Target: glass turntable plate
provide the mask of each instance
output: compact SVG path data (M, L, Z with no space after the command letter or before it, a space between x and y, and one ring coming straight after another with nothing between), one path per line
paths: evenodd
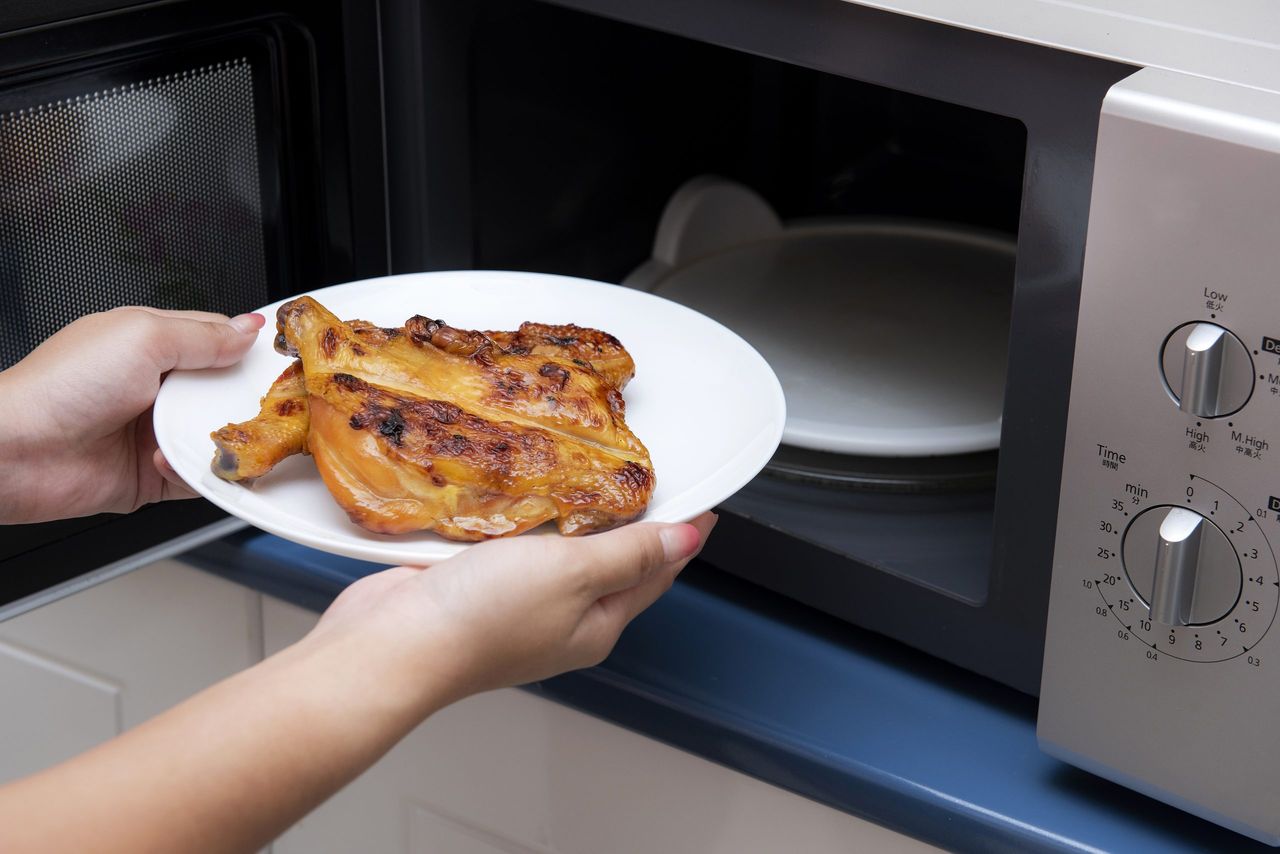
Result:
M649 290L719 320L758 349L778 375L788 400L783 445L825 453L888 458L938 457L994 451L999 446L1015 256L1013 239L954 225L875 219L790 227L662 271L644 284Z

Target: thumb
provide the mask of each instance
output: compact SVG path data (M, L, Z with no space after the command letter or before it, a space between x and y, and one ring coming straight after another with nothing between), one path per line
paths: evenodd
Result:
M700 545L701 532L691 525L639 523L591 536L573 543L574 565L580 568L585 591L593 600L640 584L662 567L690 557Z
M243 314L228 320L195 318L174 313L147 312L150 319L146 333L155 365L161 373L174 369L196 369L227 366L238 362L252 345L259 331L265 324L265 318L259 314Z
M619 632L626 624L651 605L669 588L686 564L699 553L719 518L709 511L696 518L688 525L679 526L684 529L692 529L696 535L696 547L679 559L665 564L664 571L652 575L636 586L614 592L600 599L599 604L603 613ZM688 531L681 531L680 536L685 537Z

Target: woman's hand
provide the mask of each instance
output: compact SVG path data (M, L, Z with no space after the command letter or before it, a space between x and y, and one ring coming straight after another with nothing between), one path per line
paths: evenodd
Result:
M709 512L687 525L636 524L589 537L529 536L486 542L428 569L393 568L367 577L351 585L329 608L305 644L364 638L373 654L401 675L395 682L422 694L422 702L440 706L484 690L536 681L569 670L597 664L609 654L625 626L671 586L679 572L699 552L717 519ZM434 686L438 695L429 697L429 686Z
M266 321L255 313L231 318L214 313L165 311L146 308L123 308L82 317L52 336L18 364L0 374L0 396L6 411L0 426L0 464L5 470L4 489L0 497L0 523L33 522L105 512L128 512L148 503L193 495L169 467L158 450L151 423L151 409L164 374L170 370L231 366L243 356Z
M298 643L109 742L53 768L0 788L0 850L102 852L168 851L238 852L259 850L331 794L360 774L428 715L465 695L501 686L532 681L603 660L628 622L661 595L701 546L716 519L708 513L689 525L638 524L581 539L529 536L483 544L427 570L391 569L356 582L336 600L312 633Z

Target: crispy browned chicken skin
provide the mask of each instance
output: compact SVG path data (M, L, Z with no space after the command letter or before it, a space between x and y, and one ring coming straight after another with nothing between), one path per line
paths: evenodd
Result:
M306 439L309 427L309 407L300 362L295 362L273 384L261 402L259 414L249 421L227 425L211 434L218 451L212 467L215 474L226 480L252 482L289 456L307 452ZM516 331L490 331L481 333L506 352L518 355L546 355L569 360L579 365L589 365L620 391L634 377L634 361L618 340L607 333L574 325L552 325L526 322ZM402 337L403 330L381 328L361 320L351 320L346 324L367 349L376 349ZM277 334L276 348L283 353L296 356L282 334Z
M330 492L356 523L374 532L393 533L429 529L451 539L474 540L519 533L554 518L564 534L580 534L615 527L643 513L655 480L647 451L626 426L620 389L635 372L630 356L611 335L578 327L526 324L514 333L469 333L423 317L410 318L402 329L383 329L359 322L345 324L309 297L287 302L279 311L277 349L300 358L271 388L256 419L216 431L214 471L229 479L256 477L289 454L309 450Z

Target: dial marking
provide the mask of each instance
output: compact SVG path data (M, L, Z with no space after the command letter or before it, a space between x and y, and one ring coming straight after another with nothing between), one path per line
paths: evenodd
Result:
M1241 652L1229 652L1227 642L1238 637L1237 629L1241 626L1243 617L1233 617L1232 614L1246 613L1255 618L1263 616L1248 610L1258 604L1266 604L1272 619L1268 622L1267 631L1274 625L1277 612L1276 596L1265 596L1265 603L1239 597L1237 606L1222 616L1222 621L1231 616L1234 622L1225 634L1211 625L1187 626L1187 628L1206 628L1205 641L1195 632L1192 639L1178 639L1176 628L1157 625L1140 613L1143 619L1126 624L1123 618L1133 616L1133 606L1140 598L1120 595L1114 604L1109 600L1102 585L1112 578L1105 574L1102 578L1094 579L1092 583L1107 610L1099 613L1110 613L1122 628L1118 639L1126 640L1135 638L1152 650L1189 663L1212 663L1231 660L1248 652L1250 648L1239 641ZM1267 564L1265 558L1254 566L1266 566L1264 572L1255 575L1252 581L1260 585L1264 577L1271 581L1271 587L1280 588L1280 566L1275 548L1260 523L1239 500L1208 479L1188 472L1189 482L1203 481L1205 488L1212 486L1219 496L1196 489L1196 495L1188 502L1193 510L1203 515L1206 520L1214 515L1209 505L1222 509L1213 498L1224 497L1243 511L1239 516L1232 511L1225 512L1223 521L1212 523L1221 526L1218 531L1242 535L1243 542L1232 547L1229 540L1222 540L1225 554L1234 556L1237 551L1247 561L1257 537L1261 535L1273 563ZM1140 505L1133 515L1120 506L1112 506L1112 510L1120 509L1124 520L1121 530L1112 531L1127 543L1132 522L1147 511L1143 509L1147 502L1133 501ZM1210 644L1212 637L1217 637L1221 645ZM1108 583L1115 588L1117 581L1113 579ZM1127 582L1132 585L1134 581L1130 577ZM1166 505L1173 509L1179 505ZM1252 523L1252 530L1245 527ZM1213 636L1207 633L1212 628ZM1121 502L1111 501L1115 505Z

